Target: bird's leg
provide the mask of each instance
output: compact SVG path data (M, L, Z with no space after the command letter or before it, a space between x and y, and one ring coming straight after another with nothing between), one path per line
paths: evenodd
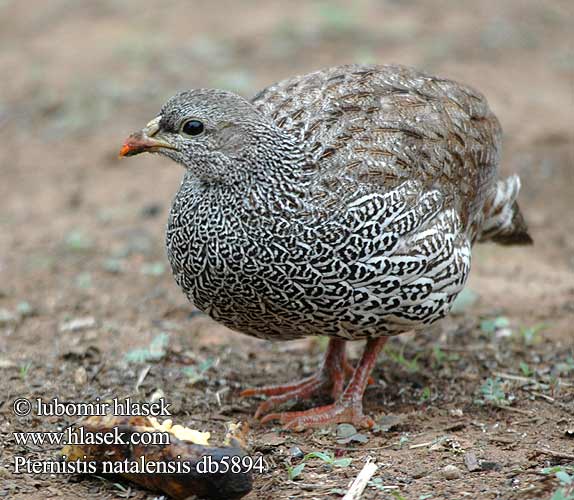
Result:
M367 342L362 358L357 366L347 387L338 399L333 404L304 411L276 413L266 415L260 422L264 423L273 420L278 420L285 425L285 429L290 429L298 431L313 427L318 427L335 423L351 423L357 427L371 428L375 423L371 418L364 415L362 401L364 392L368 383L370 374L373 368L379 353L389 337L381 337L376 339L372 339Z
M348 364L345 355L345 340L331 337L320 369L315 374L294 383L281 385L273 385L256 388L250 388L241 392L242 397L258 395L267 395L268 399L260 404L255 414L255 418L259 418L263 414L283 403L290 400L301 401L309 398L319 392L329 389L334 401L342 394Z

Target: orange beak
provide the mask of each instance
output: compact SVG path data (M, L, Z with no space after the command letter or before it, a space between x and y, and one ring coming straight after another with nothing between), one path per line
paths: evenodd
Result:
M177 149L176 147L169 143L154 136L158 133L161 116L159 116L147 124L145 128L138 132L131 134L125 141L119 153L119 157L133 156L145 152L153 152L159 149Z

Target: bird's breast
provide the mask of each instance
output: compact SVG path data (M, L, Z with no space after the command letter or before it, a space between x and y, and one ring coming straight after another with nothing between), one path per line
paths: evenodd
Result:
M168 254L176 280L193 303L216 320L239 331L264 338L287 339L310 335L334 335L352 339L400 332L425 325L445 315L452 301L465 283L470 264L469 243L462 230L455 210L445 207L440 191L423 191L416 182L407 182L390 192L359 193L341 209L320 220L292 217L288 222L259 222L250 214L236 210L224 210L207 197L199 196L174 203L167 232Z

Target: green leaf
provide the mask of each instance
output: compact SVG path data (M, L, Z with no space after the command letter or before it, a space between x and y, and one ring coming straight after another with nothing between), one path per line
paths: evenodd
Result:
M574 479L574 477L569 475L568 473L562 470L558 471L555 475L562 484L569 485L573 483Z
M550 500L573 500L574 497L571 495L566 496L564 490L561 488L556 491L555 491Z
M520 332L523 342L528 346L536 344L540 342L541 340L539 335L541 331L547 328L547 324L541 323L531 327L525 328L521 328Z
M483 395L485 400L492 403L504 405L508 404L506 397L506 393L504 392L500 379L495 379L489 378L481 387L481 392Z
M297 478L301 473L305 467L305 464L306 463L302 462L297 465L293 467L289 466L287 467L288 469L288 476L289 480L293 480Z
M305 456L303 460L305 461L311 458L318 458L322 460L327 463L332 464L333 462L333 456L327 453L321 452L311 452L306 455Z
M520 362L520 369L522 373L525 377L529 377L534 373L530 368L525 362Z
M80 230L72 230L66 235L65 239L65 243L68 249L75 251L82 251L89 250L93 245L92 240L85 233Z
M151 361L156 361L164 357L166 352L166 348L169 340L169 335L162 332L152 340L148 348L134 349L125 354L124 359L129 362L140 363Z
M352 460L351 458L340 458L332 461L332 465L338 467L347 467L351 464Z
M419 403L422 403L429 400L431 396L431 391L430 387L426 386L423 390L419 399Z
M506 328L510 325L510 321L505 317L501 316L496 318L481 321L480 326L481 330L486 333L493 333L497 330L501 329Z
M210 356L200 363L198 367L192 366L185 367L182 372L189 377L189 383L193 384L205 378L205 374L215 363L215 358Z
M393 491L392 493L391 491L392 496L397 500L407 500L401 493L397 491Z
M563 470L564 469L560 466L555 466L551 467L543 468L541 471L541 473L546 474L555 474L555 473Z

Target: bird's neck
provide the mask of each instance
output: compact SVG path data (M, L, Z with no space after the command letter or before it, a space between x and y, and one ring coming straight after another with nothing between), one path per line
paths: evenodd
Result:
M230 169L231 175L209 178L198 178L188 171L183 183L195 193L194 197L203 199L203 203L228 204L260 216L281 212L287 213L301 210L305 195L314 176L314 169L307 164L305 154L301 147L288 136L282 136L262 146L254 158L239 159Z

